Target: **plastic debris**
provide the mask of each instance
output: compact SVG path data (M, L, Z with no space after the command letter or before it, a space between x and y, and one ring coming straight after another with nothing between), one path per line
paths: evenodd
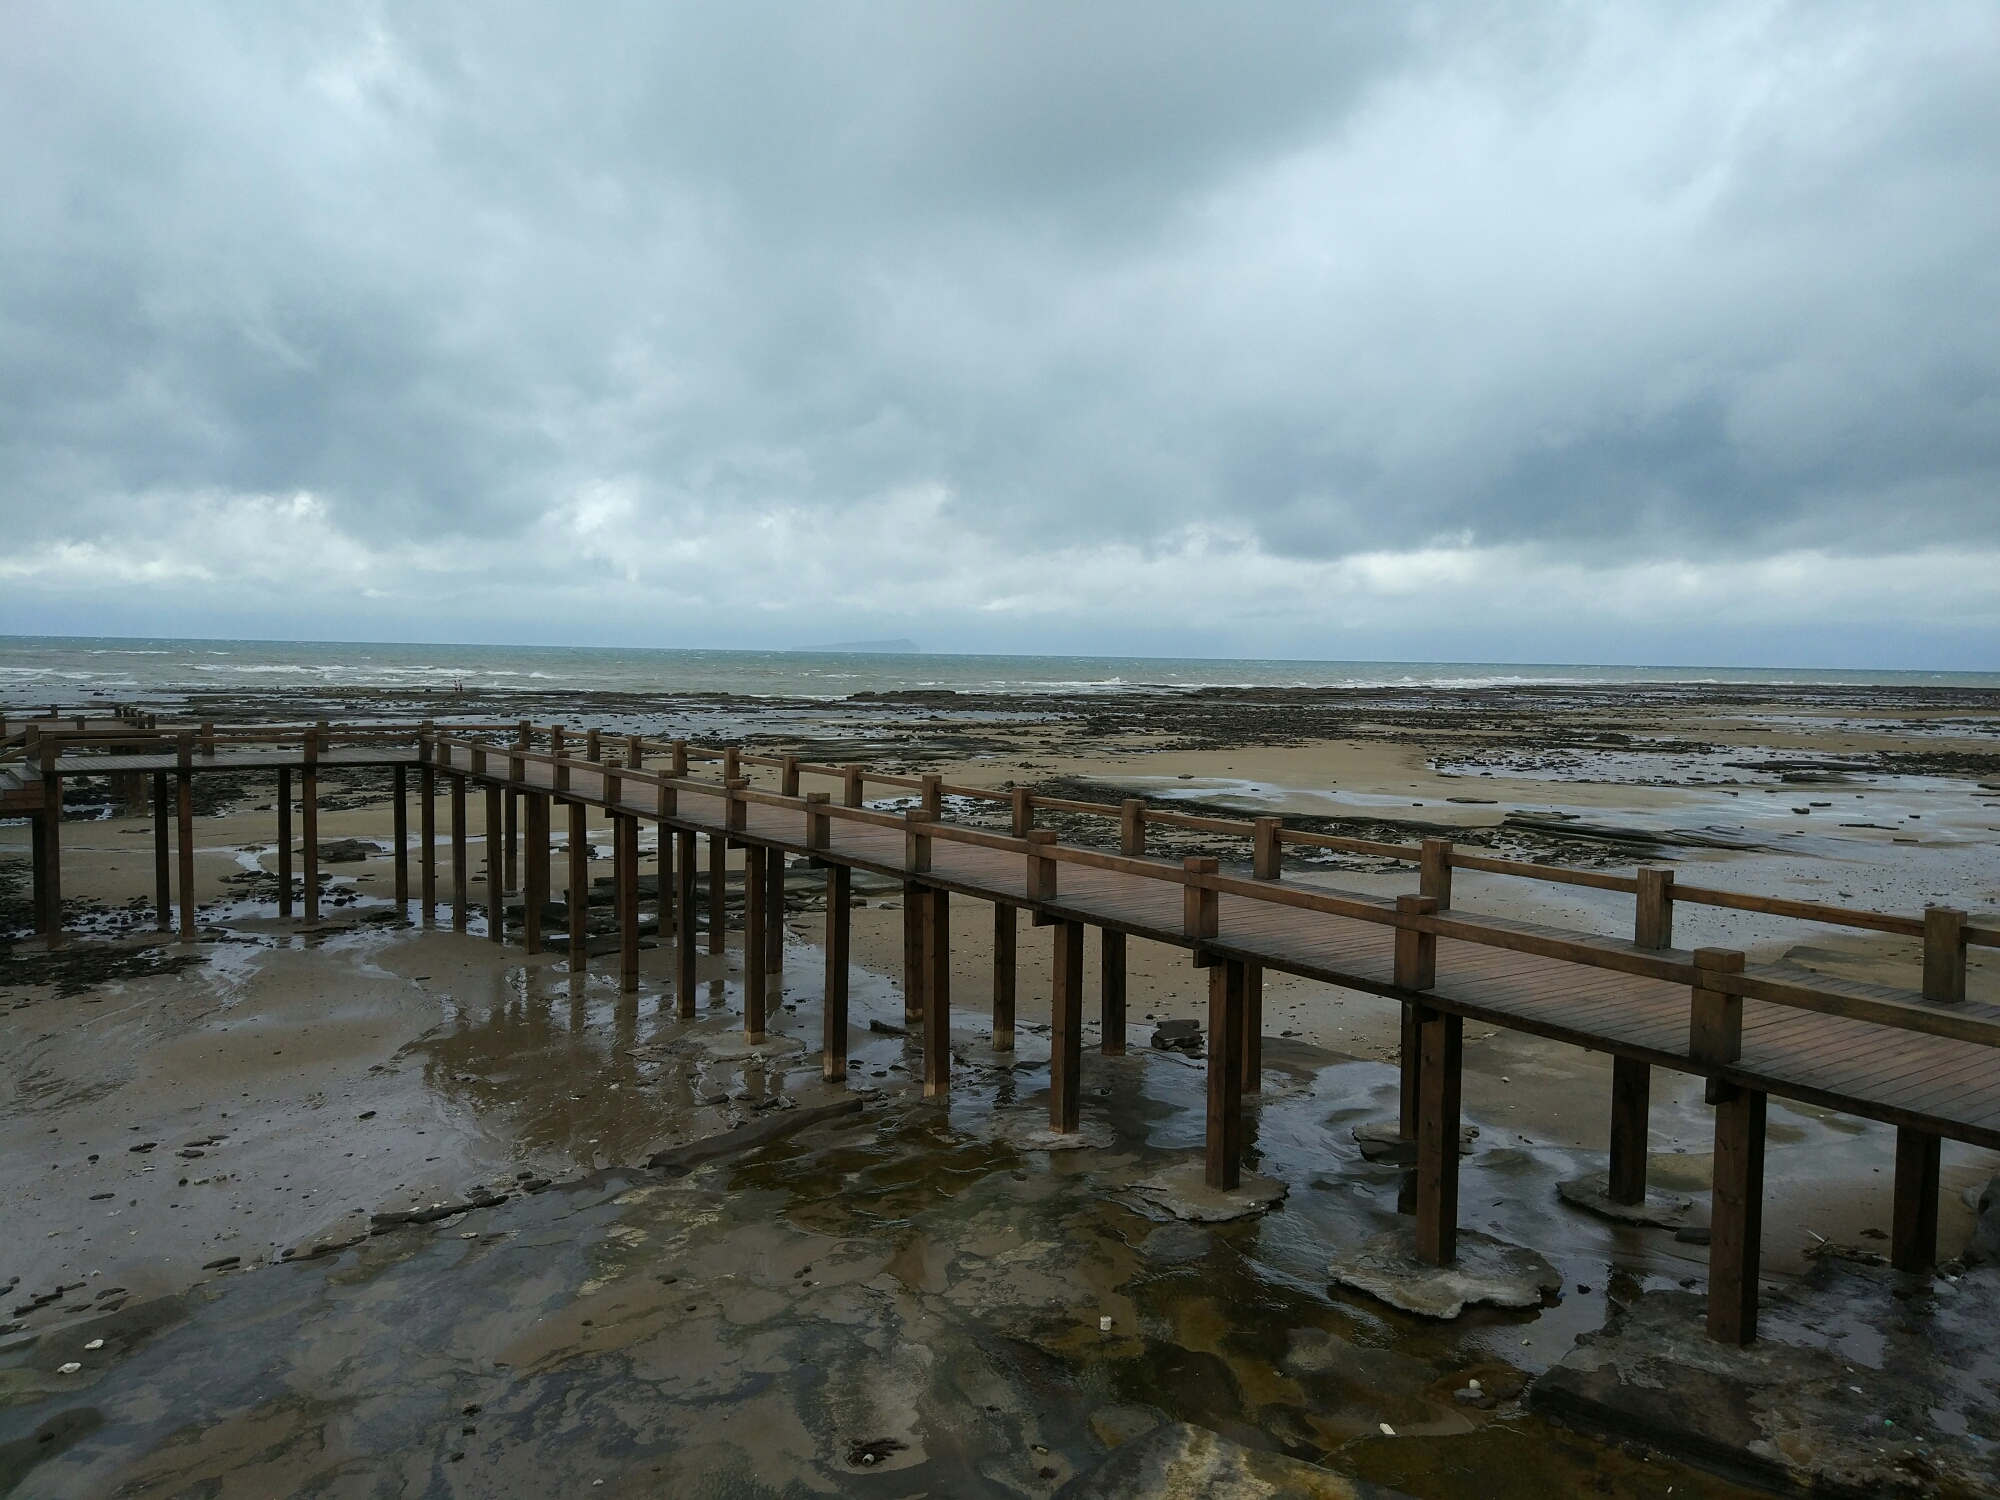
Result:
M70 1375L79 1372L82 1367L80 1363L72 1361L59 1365L57 1373L63 1375Z
M1100 1316L1098 1323L1100 1332L1108 1333L1112 1330L1113 1320L1110 1316Z
M84 1347L86 1351L95 1351L104 1347L105 1340L101 1337L87 1342Z
M1392 1426L1386 1422L1382 1422L1377 1425L1381 1433L1386 1436L1393 1437L1396 1435Z

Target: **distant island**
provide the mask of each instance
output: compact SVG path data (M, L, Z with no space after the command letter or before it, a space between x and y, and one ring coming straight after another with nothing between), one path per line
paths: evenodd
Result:
M798 647L792 649L803 652L836 652L890 654L921 654L921 648L915 641L904 638L897 639L853 641Z

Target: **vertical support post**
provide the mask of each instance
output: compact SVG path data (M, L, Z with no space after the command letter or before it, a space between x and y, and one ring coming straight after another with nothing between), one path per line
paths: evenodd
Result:
M1645 1200L1648 1163L1650 1064L1618 1056L1613 1061L1612 1098L1607 1196L1615 1203L1635 1205Z
M620 987L623 994L637 993L639 976L638 818L627 814L618 814L614 816L615 869L614 884L620 935Z
M1404 1001L1401 1016L1400 1055L1401 1072L1399 1131L1403 1139L1415 1144L1420 1140L1423 1052L1418 1006ZM1435 985L1435 936L1397 928L1394 939L1394 982L1401 988L1424 991ZM1436 911L1435 897L1419 895L1398 897L1397 911L1415 915L1429 915Z
M1206 1128L1205 1183L1212 1189L1226 1191L1239 1188L1243 1142L1241 1086L1242 1068L1241 1046L1244 965L1239 960L1225 959L1210 966L1209 1039Z
M904 954L903 977L904 1023L908 1027L921 1020L923 1013L925 977L923 963L923 906L928 897L927 889L911 880L906 880L903 887L903 922Z
M1419 876L1420 880L1419 894L1435 900L1437 911L1449 910L1452 903L1452 841L1443 838L1427 837L1421 843Z
M308 925L317 924L320 914L320 896L317 793L317 762L320 745L320 732L316 727L304 735L301 774L301 800L302 866L304 885L304 916Z
M510 785L505 794L504 831L505 844L503 877L504 889L511 893L520 890L519 872L520 792ZM510 778L518 778L521 765L519 761L510 761Z
M1278 835L1282 825L1279 818L1272 816L1262 816L1255 819L1253 825L1253 877L1260 880L1276 880L1280 878L1282 853Z
M924 1019L924 1097L941 1098L949 1094L951 1065L950 1034L950 979L949 892L941 888L929 889L923 910L923 955L925 974Z
M759 1042L765 1038L765 1002L767 979L764 944L766 884L765 869L767 852L762 846L746 844L743 848L743 883L745 900L744 955L744 1033L746 1042Z
M1246 961L1244 969L1243 1033L1241 1047L1243 1092L1248 1094L1261 1093L1263 1022L1263 965Z
M1105 1056L1123 1056L1126 1051L1127 969L1126 934L1104 927L1100 932L1100 1048Z
M1072 1133L1079 1129L1084 929L1082 922L1063 920L1053 924L1054 957L1051 1004L1050 1128L1060 1133Z
M992 1047L997 1053L1014 1051L1017 986L1017 908L1005 903L994 903L993 960Z
M168 931L171 926L171 898L169 826L170 816L166 773L156 771L153 776L154 822L154 848L157 931ZM289 863L289 836L283 831L289 823L288 812L281 826L281 846L285 851L281 862L288 872ZM289 913L289 884L287 879L283 884L284 913Z
M783 966L785 905L786 857L782 849L770 849L766 869L767 890L766 895L765 961L768 974L781 980ZM782 983L778 991L782 995Z
M798 755L787 755L782 758L781 777L781 794L788 797L799 797L800 776Z
M1028 789L1016 787L1012 791L1010 828L1011 836L1025 839L1034 831L1032 798Z
M196 916L192 777L192 737L184 733L180 737L176 778L177 816L177 869L179 892L179 942L194 943Z
M497 944L504 944L505 931L504 853L502 845L502 826L504 819L504 791L499 783L489 782L485 788L484 832L486 847L485 881L489 920L489 938Z
M922 811L927 819L934 822L941 820L941 798L942 774L926 773L920 777Z
M405 766L398 764L393 768L392 779L393 823L392 834L394 845L393 867L394 897L400 917L406 917L410 895L408 841L407 775Z
M292 845L292 792L290 767L279 767L277 775L277 844L278 916L289 919L293 914L292 874L293 870Z
M572 801L564 804L567 810L566 860L567 864L566 920L569 971L580 976L587 971L588 938L589 853L586 804Z
M523 884L523 944L527 954L539 954L544 948L543 917L550 891L552 797L548 793L530 792L525 795L524 815L525 833ZM588 883L588 839L581 845L585 861L585 887Z
M1456 1257L1463 1017L1420 1007L1418 1019L1422 1057L1422 1090L1418 1137L1416 1197L1416 1249L1418 1258L1432 1265L1450 1265Z
M843 787L843 802L845 806L858 808L864 805L865 797L864 767L851 764L843 767L842 773Z
M851 924L851 870L843 865L826 865L825 964L822 1051L823 1080L838 1083L847 1077L849 980Z
M708 834L708 885L709 889L708 910L709 917L708 950L712 955L725 952L726 923L726 840L720 831Z
M1120 853L1128 857L1141 857L1145 854L1146 836L1144 813L1145 805L1141 799L1130 798L1122 800L1120 815Z
M1672 946L1674 872L1670 867L1640 867L1636 872L1634 947L1649 950L1665 949Z
M1194 939L1215 938L1219 931L1219 892L1191 883L1184 886L1184 935ZM1183 862L1184 873L1192 876L1215 875L1219 870L1219 861L1213 857L1187 856Z
M47 932L48 825L44 809L38 809L30 820L32 851L32 884L30 902L34 932L39 935Z
M436 774L432 764L425 762L420 764L418 778L420 841L419 857L421 925L424 930L435 926L437 891Z
M44 905L41 924L50 946L58 946L62 940L61 836L60 831L63 800L62 779L53 773L44 776L44 806L41 819L45 829L43 876L40 892Z
M1050 852L1056 841L1056 833L1045 830L1030 830L1024 837L1028 846L1027 856L1025 890L1029 901L1044 902L1054 900L1058 893L1058 863Z
M1941 1139L1935 1134L1907 1127L1897 1127L1891 1265L1898 1271L1929 1276L1936 1262Z
M1926 999L1948 1003L1964 1002L1966 983L1966 948L1964 932L1968 919L1965 911L1930 905L1924 912L1923 994Z
M1719 1081L1711 1085L1716 1095L1714 1162L1707 1332L1715 1341L1740 1346L1754 1342L1757 1325L1766 1112L1766 1094Z
M677 1015L684 1020L694 1019L696 1012L697 964L695 902L697 879L694 830L678 830L675 835L678 847L676 865L677 934L676 939L676 989Z
M453 773L450 777L450 824L452 895L452 929L458 933L468 929L468 872L465 776ZM308 857L308 902L312 901L311 890L312 877L309 852Z

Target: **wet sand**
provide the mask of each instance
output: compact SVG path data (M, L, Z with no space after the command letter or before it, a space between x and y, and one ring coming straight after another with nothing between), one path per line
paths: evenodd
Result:
M1254 1108L1254 1166L1290 1189L1269 1217L1196 1231L1164 1219L1131 1184L1200 1148L1200 1065L1147 1047L1152 1018L1204 1016L1205 982L1177 952L1132 945L1130 1057L1088 1061L1084 1106L1097 1148L1052 1154L1022 1148L1022 1123L1046 1116L1047 939L1021 925L1022 1068L982 1068L991 909L955 903L953 994L962 1065L948 1112L918 1101L900 1023L901 909L891 890L855 912L854 1074L845 1090L819 1083L816 877L795 874L779 1043L742 1048L737 954L704 961L705 1015L687 1028L669 1013L670 947L645 951L637 1002L551 956L396 923L386 857L327 867L343 903L312 933L275 918L269 787L247 785L197 821L204 940L197 965L148 975L170 946L104 971L103 946L148 941L151 825L115 816L65 823L65 885L98 968L17 943L1 969L0 1196L10 1228L0 1439L30 1442L21 1494L107 1493L142 1480L175 1494L227 1475L225 1493L402 1486L552 1493L754 1473L748 1493L846 1489L910 1468L910 1492L1044 1494L1104 1451L1111 1428L1165 1414L1427 1495L1490 1493L1467 1478L1506 1465L1529 1495L1555 1482L1618 1494L1732 1494L1718 1482L1554 1429L1513 1407L1468 1412L1449 1392L1476 1365L1501 1385L1547 1367L1605 1318L1605 1294L1701 1282L1706 1251L1559 1205L1553 1183L1603 1165L1609 1062L1512 1033L1467 1035L1463 1223L1541 1250L1565 1275L1558 1306L1430 1325L1326 1284L1327 1253L1393 1223L1403 1173L1362 1159L1349 1132L1394 1112L1394 1005L1268 975L1266 1096ZM1617 695L1293 695L1291 699L746 705L742 700L572 704L571 723L623 722L657 735L757 726L769 748L945 771L954 782L1293 814L1355 831L1441 829L1515 854L1617 865L1666 856L1691 880L1911 911L1930 898L1999 905L1999 708L1967 695L1895 702L1645 693ZM1888 1230L1892 1131L1773 1100L1765 1273L1796 1279L1822 1241L1867 1248ZM1683 908L1680 941L1726 942L1822 971L1912 983L1913 943ZM653 1151L869 1091L864 1112L677 1179L643 1170ZM1695 1084L1655 1074L1654 1183L1705 1198L1709 1118ZM1596 893L1461 873L1459 906L1621 932L1630 908ZM1633 846L1513 824L1523 811L1654 830L1737 829L1742 847ZM1961 1194L1995 1173L1995 1154L1947 1145L1940 1253L1954 1255L1971 1229ZM1341 858L1287 867L1287 877L1378 893L1412 889L1410 871ZM387 812L360 776L322 817L322 839L387 837ZM151 1306L160 1330L113 1337L72 1377L49 1361L76 1334ZM505 1196L499 1204L361 1240L371 1215ZM295 716L324 706L268 699L210 711ZM476 716L553 718L551 704L468 704ZM470 1403L507 1414L461 1434L447 1415ZM69 1410L102 1424L39 1441L39 1428ZM288 1336L244 1358L244 1339L275 1320ZM1974 954L1973 991L1994 999L1994 971ZM0 858L27 841L19 825L0 828Z

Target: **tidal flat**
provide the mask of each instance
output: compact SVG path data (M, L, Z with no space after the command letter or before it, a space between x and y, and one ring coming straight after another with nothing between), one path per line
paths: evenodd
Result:
M1581 1212L1555 1188L1605 1165L1610 1060L1515 1032L1467 1029L1461 1223L1545 1256L1562 1285L1542 1306L1428 1320L1333 1283L1328 1260L1396 1225L1408 1171L1365 1154L1354 1131L1395 1117L1398 1006L1371 996L1267 975L1263 1091L1248 1105L1252 1169L1284 1190L1265 1212L1211 1224L1180 1219L1145 1186L1202 1150L1201 1061L1147 1045L1160 1021L1204 1018L1207 984L1177 949L1132 947L1128 1055L1084 1054L1082 1149L1044 1150L1049 952L1022 934L1019 1054L996 1057L985 1034L990 924L967 903L953 932L954 1073L949 1101L922 1099L916 1041L902 1030L900 891L857 882L849 1080L820 1081L819 876L791 874L782 1001L769 1043L742 1045L739 934L703 961L701 1015L674 1018L671 943L642 951L639 995L620 995L614 973L411 923L389 898L387 773L323 776L321 838L356 840L359 857L329 864L320 923L278 919L269 778L198 777L199 941L189 951L153 931L150 822L83 785L63 829L69 945L52 953L24 934L26 826L0 826L0 1042L0 1285L0 1491L25 1495L367 1494L1022 1495L1117 1493L1110 1459L1185 1423L1363 1494L1725 1496L1829 1473L1837 1427L1852 1493L1999 1493L2000 1357L1951 1329L1995 1305L1994 1269L1957 1267L2000 1153L1945 1144L1937 1281L1920 1289L1869 1266L1889 1228L1893 1130L1773 1098L1762 1267L1776 1307L1765 1344L1810 1351L1859 1404L1731 1427L1684 1450L1636 1410L1622 1434L1533 1395L1537 1379L1632 1325L1668 1350L1672 1307L1705 1284L1701 1244ZM1604 869L1668 862L1686 882L1911 914L1932 901L2000 907L2000 694L1972 689L1675 687L880 694L835 701L630 693L259 693L158 705L216 721L517 718L712 741L1112 804L1123 797L1383 839L1433 833L1511 857ZM1815 974L1914 986L1915 941L1704 907L1682 910L1676 943L1726 945ZM1651 1180L1705 1212L1711 1129L1699 1079L1654 1078ZM1629 897L1465 872L1460 907L1614 936L1630 931ZM1379 895L1415 889L1409 866L1331 853L1288 862L1286 878ZM1950 1390L1906 1400L1926 1346L1954 1371ZM1241 1493L1339 1493L1273 1466ZM1166 850L1248 860L1240 842L1190 832ZM1062 815L1062 837L1116 844L1116 821ZM1973 949L1968 995L2000 1001L2000 970ZM591 827L593 879L609 873L610 833ZM1718 1375L1712 1403L1755 1405ZM1728 1444L1781 1457L1732 1465Z

